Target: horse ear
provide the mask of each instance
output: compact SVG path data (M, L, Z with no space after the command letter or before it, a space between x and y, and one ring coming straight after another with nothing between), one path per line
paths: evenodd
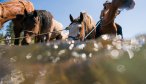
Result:
M70 13L70 20L72 23L74 19Z
M33 13L34 17L37 17L38 15L37 11L33 11L35 12Z
M84 13L80 12L80 20L78 21L82 22L83 20L83 14Z

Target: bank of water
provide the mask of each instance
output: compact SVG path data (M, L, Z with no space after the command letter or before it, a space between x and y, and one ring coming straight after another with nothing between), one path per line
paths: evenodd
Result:
M100 39L83 42L65 41L59 42L61 41L55 42L53 42L45 44L37 44L26 46L8 46L4 45L0 46L0 84L146 84L146 72L145 74L146 68L146 42L145 44L146 36L142 35L135 38L130 39L122 41L117 38L112 38L111 40L108 36L104 36Z

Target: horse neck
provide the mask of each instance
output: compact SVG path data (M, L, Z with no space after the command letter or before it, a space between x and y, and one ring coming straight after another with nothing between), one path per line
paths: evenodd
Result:
M108 12L107 13L104 18L101 26L102 26L102 32L105 34L109 34L113 33L111 34L116 34L117 29L114 22L118 8L118 7L112 4L111 7L110 7Z
M119 7L117 7L113 5L112 4L110 8L109 9L109 10L105 16L104 22L105 24L112 23L114 22L118 8Z
M1 13L0 18L0 26L1 26L6 22L10 20L15 19L17 15L24 15L24 10L26 9L27 12L32 12L34 9L33 5L31 4L33 3L28 2L24 2L20 1L22 2L16 1L11 1L13 2L8 2L1 4L1 8L0 11L1 11L0 15Z
M86 15L86 18L85 16L86 19L84 19L83 23L86 33L90 32L95 26L96 24L92 17L90 15Z

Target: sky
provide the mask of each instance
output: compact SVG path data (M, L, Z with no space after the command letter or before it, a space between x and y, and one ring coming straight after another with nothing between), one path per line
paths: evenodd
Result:
M85 11L90 15L93 17L96 22L100 20L99 19L100 13L103 8L103 3L107 0L30 0L34 5L35 9L40 10L46 10L52 13L52 14L56 20L57 20L63 24L64 28L70 24L69 14L73 14L71 15L75 18L79 16L80 14L80 12ZM121 25L123 29L123 34L124 38L131 38L139 34L143 34L146 33L146 14L144 13L145 9L146 1L144 0L135 0L136 5L135 5L134 9L130 10L124 10L116 17L115 22ZM7 0L5 0L0 0L0 2L3 2Z

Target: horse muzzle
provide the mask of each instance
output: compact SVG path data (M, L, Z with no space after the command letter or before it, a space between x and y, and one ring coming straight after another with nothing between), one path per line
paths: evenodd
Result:
M27 45L31 43L32 41L32 37L28 34L26 34L24 39L22 41L22 45Z

